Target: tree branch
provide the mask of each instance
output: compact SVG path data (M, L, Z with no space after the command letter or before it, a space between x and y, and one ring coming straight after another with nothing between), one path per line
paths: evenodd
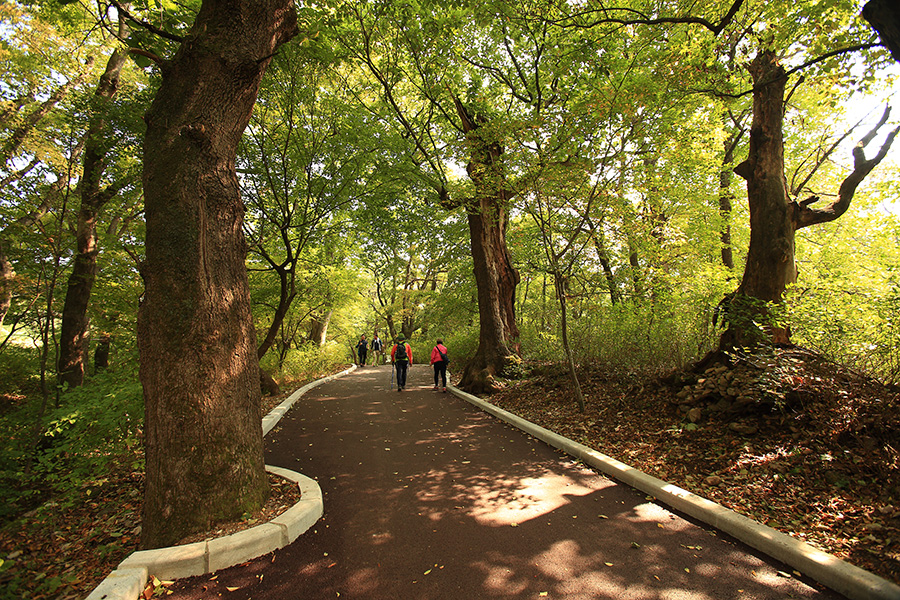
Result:
M110 2L117 10L120 14L140 27L149 31L152 33L168 40L180 43L184 42L184 38L161 29L132 15L121 3L116 0L110 0Z
M900 129L899 126L889 133L876 156L871 159L867 160L865 156L864 149L877 134L879 130L888 120L890 113L889 105L878 124L867 134L860 141L852 151L854 159L854 169L840 185L838 198L828 206L822 209L811 209L809 203L795 204L796 216L796 230L812 225L836 220L846 212L858 186L873 169L884 159Z

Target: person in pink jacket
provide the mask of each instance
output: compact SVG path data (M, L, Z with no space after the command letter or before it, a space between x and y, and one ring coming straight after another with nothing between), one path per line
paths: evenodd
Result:
M447 355L448 351L441 339L437 339L436 344L431 353L430 362L433 366L434 370L434 392L440 388L438 386L439 374L442 382L443 393L447 391L446 384L446 375L449 359Z

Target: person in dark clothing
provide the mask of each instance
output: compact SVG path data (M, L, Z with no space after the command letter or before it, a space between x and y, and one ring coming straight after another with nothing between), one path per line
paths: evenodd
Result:
M391 361L396 370L398 391L402 391L406 385L408 367L413 363L412 353L410 345L404 341L404 335L399 335L396 344L392 347L391 354Z
M430 362L434 369L434 391L439 390L438 381L440 376L443 392L447 392L446 375L447 367L449 359L447 355L448 351L441 339L437 339L436 344L431 353Z
M358 361L359 366L365 366L366 362L368 346L368 342L366 340L366 336L362 335L360 340L356 346Z
M384 363L383 356L383 344L380 338L376 332L374 337L371 343L371 348L373 351L373 355L374 363L376 366L380 365Z

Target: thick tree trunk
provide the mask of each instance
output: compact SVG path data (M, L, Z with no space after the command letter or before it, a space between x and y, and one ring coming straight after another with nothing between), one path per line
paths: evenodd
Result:
M315 343L319 347L324 346L327 340L327 333L331 318L333 313L333 309L326 312L322 317L313 317L310 328L309 340Z
M101 178L105 170L108 144L104 138L105 120L105 106L115 95L118 89L121 70L127 59L126 51L117 49L111 55L94 95L93 112L86 136L82 176L79 185L81 204L77 219L76 236L76 251L72 272L69 278L62 316L58 369L61 381L71 387L83 385L89 333L88 307L97 272L97 257L99 252L97 230L97 219L103 207L116 192L101 189Z
M895 0L870 0L863 8L862 15L878 33L883 43L888 49L895 60L900 62L900 9Z
M216 522L236 518L261 506L269 493L262 455L259 371L245 263L246 243L242 233L243 210L235 168L235 151L251 114L262 75L277 48L296 34L296 17L290 0L204 0L190 33L172 60L162 65L162 84L146 117L147 129L144 148L144 187L146 203L146 262L142 269L146 292L139 313L138 332L145 405L146 475L142 539L145 549L168 545L190 533L206 529Z
M742 281L729 308L729 327L720 340L720 347L751 346L763 341L774 343L789 343L789 327L772 322L769 303L780 303L787 286L796 280L794 206L790 199L784 174L783 123L783 100L786 81L785 70L777 63L774 51L761 51L748 67L754 84L753 99L753 121L751 126L748 159L735 168L735 172L747 181L751 234L748 254ZM763 323L760 330L756 323Z
M475 198L466 205L479 309L479 345L474 356L463 372L460 387L474 394L495 390L494 377L502 372L510 355L516 353L515 342L519 334L515 319L515 290L520 278L512 264L505 238L508 221L507 207L509 192L501 159L502 147L496 140L486 139L478 119L471 116L457 98L456 108L464 127L470 147L470 160L467 166L467 172L475 187Z
M853 149L854 169L840 185L836 199L824 208L816 209L810 205L819 200L814 197L799 203L791 200L784 175L783 139L783 98L786 81L785 71L776 61L774 51L763 51L748 65L754 84L753 118L748 159L735 168L735 172L747 181L751 234L748 256L742 281L727 309L728 328L720 340L720 350L751 346L764 342L776 344L790 344L790 329L786 324L773 322L770 307L781 303L787 286L796 281L795 250L795 231L805 227L835 220L847 211L857 188L865 178L885 157L900 129L896 128L887 135L878 153L871 159L865 158L865 149L889 118L890 110L886 110L880 121Z

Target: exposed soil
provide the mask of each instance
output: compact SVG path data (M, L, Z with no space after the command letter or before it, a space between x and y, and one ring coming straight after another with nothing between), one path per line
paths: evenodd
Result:
M808 353L792 349L765 358L745 357L705 366L699 373L674 373L664 377L590 369L578 374L587 399L587 411L579 413L567 374L558 366L536 366L529 379L508 382L490 401L529 420L796 537L896 583L900 583L900 392L835 367ZM84 598L121 560L138 547L142 474L124 470L96 486L82 490L81 501L66 506L50 503L28 515L18 526L0 531L0 598L69 599ZM191 539L222 536L270 520L297 500L295 487L273 477L273 495L264 510ZM265 413L288 395L265 398Z

